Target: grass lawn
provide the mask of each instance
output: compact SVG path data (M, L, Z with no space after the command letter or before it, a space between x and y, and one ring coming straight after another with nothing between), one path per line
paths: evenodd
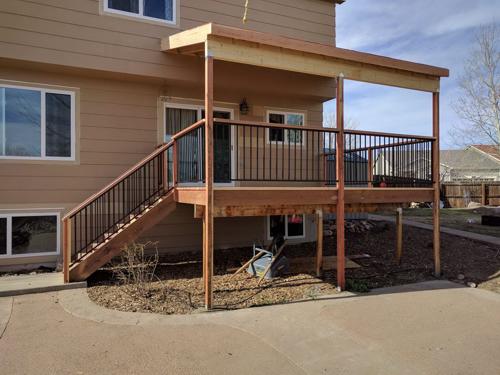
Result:
M498 237L500 237L500 227L490 226L485 226L481 225L481 214L484 214L484 208L476 209L454 209L449 208L441 210L441 226L461 230ZM416 209L404 209L404 218L410 220L416 221L429 224L432 224L432 209L428 208L418 208Z

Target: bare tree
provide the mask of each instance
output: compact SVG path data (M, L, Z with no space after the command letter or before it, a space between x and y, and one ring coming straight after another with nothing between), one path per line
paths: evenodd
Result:
M336 113L334 112L328 112L324 114L323 123L323 127L330 128L336 128ZM345 118L344 119L344 128L347 129L355 130L359 128L359 123L353 119L348 117L347 117Z
M459 147L473 143L484 143L497 145L500 149L500 30L496 24L480 27L476 37L476 45L466 63L464 73L460 76L459 85L461 95L453 104L455 110L464 123L455 126L455 128L449 133Z

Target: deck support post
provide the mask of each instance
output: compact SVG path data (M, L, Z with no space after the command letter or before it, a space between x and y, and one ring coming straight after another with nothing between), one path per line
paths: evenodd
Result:
M338 132L336 141L336 175L338 180L337 185L338 195L337 202L336 223L337 245L337 287L341 290L345 290L345 202L345 187L344 164L344 75L340 74L337 79L336 106L336 125Z
M71 218L68 218L63 221L63 247L62 251L63 259L62 265L63 269L63 279L64 283L70 283L69 276L69 270L71 258L72 237L71 230Z
M434 261L434 270L435 276L441 276L440 247L440 162L439 158L440 148L439 137L440 139L439 108L439 92L433 92L433 137L435 138L432 150L432 175L434 192L433 197L433 239Z
M373 152L372 148L368 148L367 153L367 173L368 183L368 187L373 187Z
M317 244L316 267L316 276L318 277L322 276L323 268L323 210L319 208L316 212L317 228Z
M398 207L396 211L396 260L398 264L400 264L403 250L403 212L402 208Z
M206 120L205 127L205 198L206 204L204 212L204 223L203 228L204 232L203 239L203 272L205 299L205 306L207 310L212 308L213 297L212 288L213 264L213 252L214 228L213 205L214 201L213 196L213 57L209 55L208 49L206 45L205 62L205 116Z

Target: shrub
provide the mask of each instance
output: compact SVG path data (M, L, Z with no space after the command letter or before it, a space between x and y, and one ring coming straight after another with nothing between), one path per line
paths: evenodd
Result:
M155 280L155 273L158 263L159 258L156 243L151 242L141 243L137 243L133 242L125 246L121 254L121 262L120 266L115 268L114 273L115 278L121 283L135 286L142 295L146 294L148 290L148 284ZM149 250L154 247L154 251Z

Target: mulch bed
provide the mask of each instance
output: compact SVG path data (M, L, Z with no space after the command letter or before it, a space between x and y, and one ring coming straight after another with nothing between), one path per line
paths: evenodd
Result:
M91 299L102 306L123 311L153 312L167 314L187 314L203 309L203 287L201 275L201 252L171 255L160 261L156 274L159 280L141 289L130 285L122 285L113 279L111 271L101 271L93 275L89 281L88 293ZM363 292L375 288L411 283L434 279L433 264L432 231L404 226L404 247L402 261L399 266L394 260L395 236L395 225L390 223L379 223L370 232L346 234L346 256L367 254L371 257L354 259L363 267L346 270L347 286L353 292ZM263 282L259 287L255 278L243 273L231 280L227 270L238 266L252 256L251 247L216 251L214 255L215 273L213 281L215 308L233 309L311 299L336 293L335 271L327 271L321 280L311 274L303 273ZM500 293L500 250L490 245L442 233L442 277L466 285L474 282L479 287ZM287 257L315 256L315 242L297 245L288 245L285 251ZM335 255L335 234L325 238L324 247L325 255Z

